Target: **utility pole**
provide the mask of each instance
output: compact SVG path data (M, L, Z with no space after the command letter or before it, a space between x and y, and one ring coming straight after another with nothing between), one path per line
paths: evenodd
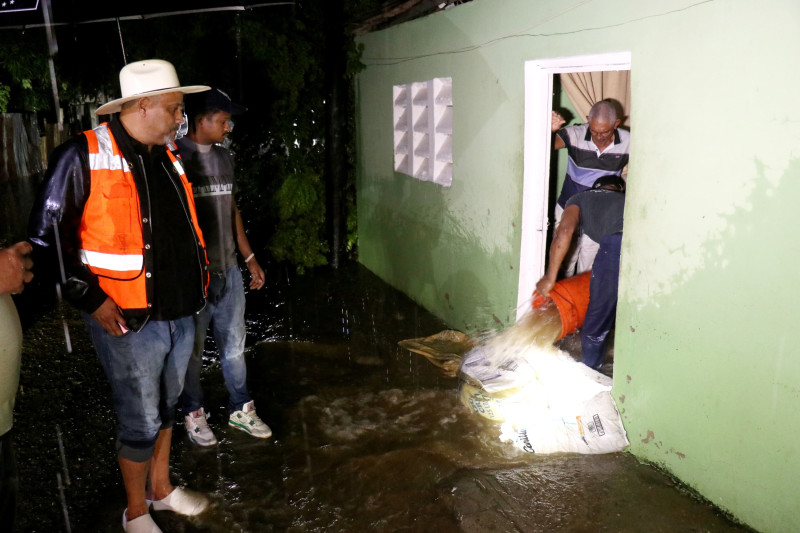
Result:
M328 25L327 44L326 78L327 94L326 103L325 156L326 220L330 257L330 264L335 270L340 267L344 258L347 237L345 203L346 176L347 158L346 154L347 138L347 119L346 114L348 93L346 76L343 0L328 0L326 4Z

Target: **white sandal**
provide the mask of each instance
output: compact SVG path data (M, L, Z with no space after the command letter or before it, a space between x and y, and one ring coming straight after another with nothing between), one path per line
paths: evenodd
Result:
M178 487L176 487L168 496L160 500L152 501L152 508L156 511L169 510L182 515L191 516L197 515L203 512L209 506L209 501L207 497L201 493Z
M154 522L150 514L144 514L132 520L128 521L126 515L127 509L123 512L122 525L126 533L163 533L161 529Z

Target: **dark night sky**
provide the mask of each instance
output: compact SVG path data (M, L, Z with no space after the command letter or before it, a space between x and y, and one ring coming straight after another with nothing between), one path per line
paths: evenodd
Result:
M199 11L241 7L255 9L273 4L287 3L287 1L245 0L173 0L169 2L148 0L138 0L133 2L102 0L51 0L51 21L55 23L70 24L80 22L132 17L148 17L168 13ZM25 26L44 24L43 5L44 0L0 0L0 26ZM29 11L18 11L26 8Z

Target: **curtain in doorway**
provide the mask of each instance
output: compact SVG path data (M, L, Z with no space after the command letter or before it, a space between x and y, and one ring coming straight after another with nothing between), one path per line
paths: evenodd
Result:
M630 110L630 70L622 71L582 72L561 74L561 80L562 86L579 115L580 119L584 120L593 104L601 100L608 99L616 101L622 108L621 125L627 129L630 124L629 120Z

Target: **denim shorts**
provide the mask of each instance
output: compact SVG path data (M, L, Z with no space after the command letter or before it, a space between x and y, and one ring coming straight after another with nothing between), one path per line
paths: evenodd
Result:
M151 458L160 430L171 428L175 420L175 408L183 387L186 370L191 354L195 329L193 315L170 321L149 321L139 333L131 331L121 336L114 336L108 333L89 315L84 315L95 350L111 386L113 399L118 421L117 434L117 448L119 456L135 462L144 462Z

